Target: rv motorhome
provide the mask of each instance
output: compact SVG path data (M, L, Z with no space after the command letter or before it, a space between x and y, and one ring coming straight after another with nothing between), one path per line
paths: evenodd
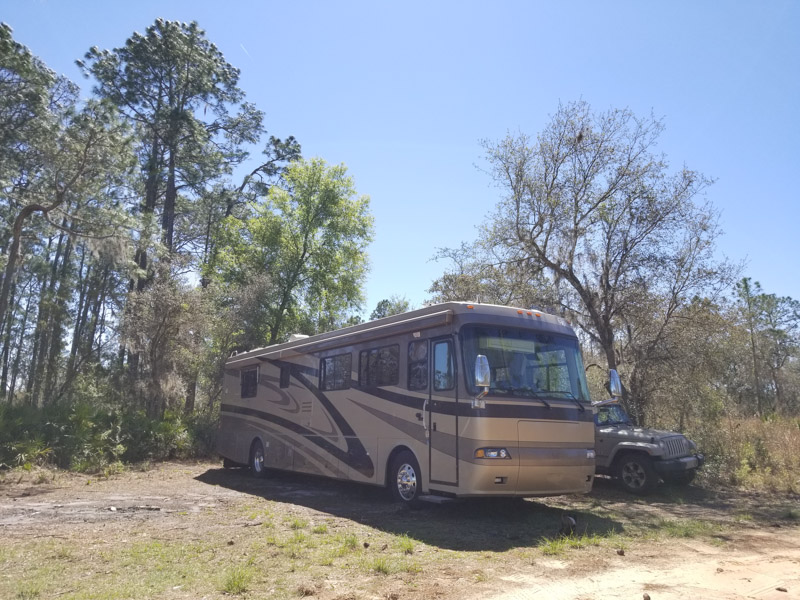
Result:
M389 487L397 501L416 505L423 496L467 497L486 496L541 496L589 492L595 471L593 414L577 337L565 319L534 310L480 304L444 303L318 335L233 355L226 364L218 450L227 465L249 465L255 476L263 476L267 469L282 469Z

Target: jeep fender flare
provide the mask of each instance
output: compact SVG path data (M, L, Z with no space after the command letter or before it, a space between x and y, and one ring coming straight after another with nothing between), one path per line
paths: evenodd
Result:
M612 453L609 457L608 468L612 468L619 456L625 453L633 452L646 454L652 458L659 458L655 453L656 447L655 445L635 442L623 442L616 445Z

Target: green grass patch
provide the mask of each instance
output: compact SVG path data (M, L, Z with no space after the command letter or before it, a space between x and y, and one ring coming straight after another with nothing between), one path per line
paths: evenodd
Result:
M397 538L397 546L401 552L408 555L413 554L415 548L414 541L408 535L404 533Z
M398 570L394 564L386 557L381 556L371 559L368 564L369 570L376 573L384 575L389 575Z
M566 536L554 538L542 538L539 542L538 546L543 554L552 556L565 554L569 550L579 549L591 546L598 546L602 544L605 538L596 534L587 535L587 534L580 535Z
M659 519L654 524L654 529L658 532L662 533L669 537L678 538L694 538L712 535L721 531L721 526L712 522L692 519L688 520L681 520Z
M351 552L359 549L359 545L357 536L352 533L348 533L341 536L341 547L345 550Z
M227 594L236 595L241 595L248 591L252 582L254 575L252 565L249 561L247 564L235 566L227 571L224 575L221 590Z

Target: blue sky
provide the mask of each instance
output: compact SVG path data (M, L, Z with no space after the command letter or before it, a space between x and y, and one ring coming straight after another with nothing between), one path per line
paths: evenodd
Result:
M298 137L304 154L347 165L360 193L370 195L377 236L369 251L372 267L367 286L367 315L381 298L402 294L418 307L428 296L426 289L447 265L430 261L437 247L453 247L475 238L475 229L492 210L500 193L482 170L481 139L497 140L509 132L538 133L561 102L586 99L597 111L619 106L665 118L666 129L659 146L675 169L685 165L717 179L706 195L722 213L719 253L746 265L743 274L761 282L765 291L800 299L800 199L795 181L800 171L800 2L394 2L97 2L38 0L3 0L0 19L13 27L15 37L53 68L90 89L73 63L91 47L120 47L133 31L142 31L158 17L184 21L197 20L230 63L241 69L240 86L264 113L270 134Z

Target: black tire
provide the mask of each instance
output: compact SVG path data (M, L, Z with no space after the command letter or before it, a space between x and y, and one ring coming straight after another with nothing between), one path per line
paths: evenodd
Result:
M397 454L391 462L388 483L393 499L412 508L416 508L420 506L421 486L421 471L417 460L410 451L404 450Z
M654 468L650 459L647 455L638 453L627 453L618 458L616 465L616 475L623 489L628 492L639 495L644 495L650 493L658 482L659 478Z
M697 473L696 469L695 469L673 474L664 477L666 483L673 486L687 486L692 483Z
M250 458L249 463L250 469L254 477L259 478L265 478L267 469L264 465L265 457L263 444L260 440L256 439L251 446Z

